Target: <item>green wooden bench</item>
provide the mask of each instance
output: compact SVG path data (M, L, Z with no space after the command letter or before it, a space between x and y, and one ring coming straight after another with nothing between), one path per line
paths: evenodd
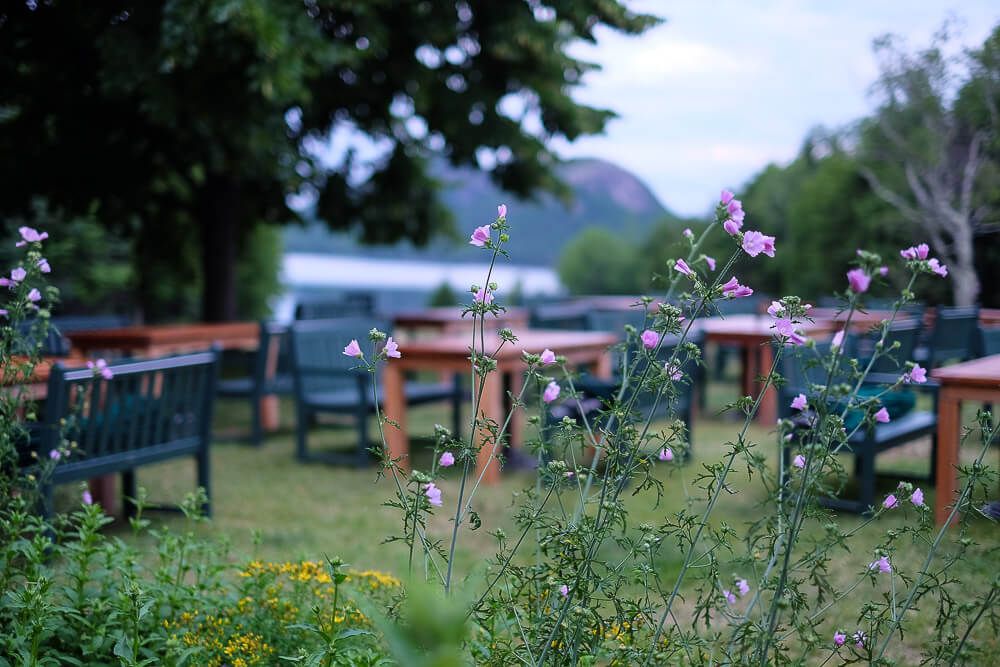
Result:
M42 481L42 511L48 516L52 510L52 490L57 485L117 473L122 475L124 497L136 497L136 468L170 459L190 456L196 461L197 485L204 488L209 499L202 508L210 516L211 485L209 452L211 425L218 359L217 351L145 360L124 360L108 365L114 377L106 379L87 368L66 368L57 363L51 371L43 419L33 440L39 460L48 460L51 451L59 448L64 438L78 443L78 447L58 462L51 475ZM123 502L127 514L132 510L131 503Z

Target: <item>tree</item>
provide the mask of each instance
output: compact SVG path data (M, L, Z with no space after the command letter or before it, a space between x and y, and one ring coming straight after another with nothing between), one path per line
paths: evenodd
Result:
M33 196L41 196L67 217L90 211L117 234L134 238L140 286L154 290L159 276L182 263L171 260L198 251L204 319L231 319L237 311L237 256L257 225L289 222L297 218L288 201L294 195L315 200L320 214L334 229L358 229L366 242L390 243L405 237L421 244L449 222L425 167L432 156L444 155L455 165L492 166L491 178L518 196L541 190L567 193L551 170L558 158L547 148L549 139L599 133L614 113L574 103L570 94L592 65L569 56L566 49L576 40L594 41L599 25L636 35L660 20L631 12L617 0L398 2L391 0L111 0L96 4L77 0L7 3L0 11L0 149L8 158L0 168L0 216L24 213ZM335 131L368 137L379 150L374 158L350 150L337 165L324 164L315 149Z
M989 96L983 103L985 109L996 103L996 89L985 84L996 80L996 68L962 81L964 72L989 63L989 59L963 57L957 60L946 56L947 26L941 30L930 47L912 54L903 50L897 39L889 35L876 41L875 49L880 61L880 77L875 88L881 102L874 116L862 124L862 173L878 196L892 205L903 218L921 228L936 253L949 268L955 305L971 305L977 301L981 288L975 265L976 236L991 231L989 202L982 196L988 158L986 147L998 128L996 112L987 116L984 123L969 123L969 116L962 114L956 100L976 92Z
M574 294L637 294L642 288L645 278L640 272L639 250L627 241L607 230L599 227L591 227L578 234L564 249L558 264L558 274L563 284Z

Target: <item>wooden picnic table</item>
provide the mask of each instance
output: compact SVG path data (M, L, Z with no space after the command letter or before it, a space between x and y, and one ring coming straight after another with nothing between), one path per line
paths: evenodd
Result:
M518 341L503 345L499 352L491 355L497 362L497 370L486 376L480 408L480 417L503 423L506 416L504 410L504 375L510 375L510 392L516 396L521 390L525 366L521 352L541 353L546 348L566 357L568 366L590 366L596 376L608 379L611 375L611 360L608 348L618 342L618 335L602 332L576 332L557 330L529 330L517 331ZM383 369L385 417L398 423L398 429L390 426L386 431L386 440L392 458L400 458L400 465L408 468L409 436L407 429L407 405L404 390L405 373L409 371L440 371L454 373L468 373L470 368L470 340L466 335L448 335L425 341L415 341L399 346L403 358L390 360ZM477 464L477 477L483 473L483 483L491 484L499 481L500 470L493 444L491 440L480 451ZM511 443L514 447L521 443L524 424L523 411L516 410L510 424ZM493 351L500 345L500 339L495 335L487 335L486 350ZM482 430L476 437L477 442L482 442L488 433Z
M6 367L0 374L0 381L7 387L20 389L22 397L28 400L43 400L47 397L48 382L52 367L58 363L69 368L75 368L84 367L88 359L79 355L71 355L71 356L45 357L36 364L28 377L22 377L18 374L8 373ZM20 363L16 357L14 363Z
M938 418L936 472L935 520L940 525L947 521L957 488L956 470L959 463L959 454L961 419L961 405L964 400L1000 404L1000 355L993 355L933 370L931 374L940 384L938 399Z

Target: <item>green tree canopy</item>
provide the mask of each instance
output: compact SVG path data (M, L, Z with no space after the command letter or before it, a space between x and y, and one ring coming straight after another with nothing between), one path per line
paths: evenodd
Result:
M359 229L367 242L389 243L404 237L423 242L449 221L425 168L431 155L444 155L455 165L492 166L491 177L505 189L522 196L540 189L565 192L551 170L558 158L548 149L549 139L599 133L613 113L575 103L570 94L592 65L567 55L567 47L577 40L594 41L599 26L637 35L659 19L631 12L618 0L399 2L392 0L171 0L87 2L80 0L8 3L0 12L0 150L9 157L0 168L0 216L24 213L33 197L42 196L67 217L89 211L118 235L135 239L140 288L153 291L166 274L189 276L193 268L183 258L198 254L204 318L228 319L237 313L237 257L254 227L295 220L289 196L314 198L320 215L335 229ZM349 151L338 164L323 164L315 150L335 129L369 137L380 150L374 159Z
M592 227L583 231L566 246L558 263L558 273L561 281L573 294L635 294L642 289L644 278L639 274L637 265L641 262L638 250L629 242L603 228Z

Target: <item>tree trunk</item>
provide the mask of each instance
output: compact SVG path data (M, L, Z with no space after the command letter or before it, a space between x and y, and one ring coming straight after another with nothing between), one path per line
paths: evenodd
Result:
M200 217L202 265L202 319L207 322L231 321L237 319L236 267L239 219L239 194L237 185L225 177L211 177L206 183Z
M971 230L971 223L967 223L960 234L956 234L953 240L953 252L955 260L949 268L949 275L952 282L953 299L956 306L971 306L977 303L980 291L980 284L975 265L974 240Z

